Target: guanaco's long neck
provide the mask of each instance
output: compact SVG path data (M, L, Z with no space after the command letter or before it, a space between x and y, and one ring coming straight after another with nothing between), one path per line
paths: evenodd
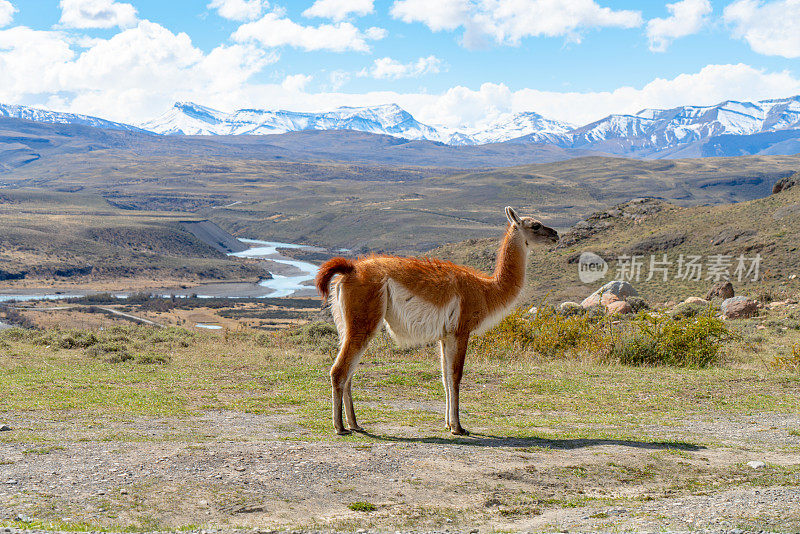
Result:
M502 304L506 304L516 299L524 285L526 265L526 251L522 245L515 229L510 226L505 235L498 251L496 267L492 280L493 289L496 293L495 299Z

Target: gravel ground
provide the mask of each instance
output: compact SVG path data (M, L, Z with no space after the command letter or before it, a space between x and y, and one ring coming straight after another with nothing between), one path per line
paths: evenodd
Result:
M800 531L800 439L788 431L800 428L800 415L766 414L715 420L677 421L671 426L637 429L642 441L571 439L555 440L477 436L461 441L442 436L415 437L408 429L382 428L365 440L326 438L320 441L277 414L269 416L214 411L197 418L102 421L19 416L8 422L13 430L0 434L0 524L20 526L15 521L31 521L29 525L55 529L98 528L112 531L220 528L226 532L284 530L308 531L460 531L581 532L599 531L664 532ZM375 504L374 512L352 511L348 505L359 501ZM747 466L747 461L765 462L758 470Z

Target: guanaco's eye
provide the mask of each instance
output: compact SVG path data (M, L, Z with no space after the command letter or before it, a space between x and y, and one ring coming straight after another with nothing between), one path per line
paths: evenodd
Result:
M542 225L538 222L534 222L531 227L532 227L533 230L538 230L540 229Z

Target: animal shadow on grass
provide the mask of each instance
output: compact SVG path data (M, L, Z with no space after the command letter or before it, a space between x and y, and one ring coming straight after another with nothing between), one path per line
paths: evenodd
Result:
M537 447L558 450L570 450L594 446L611 445L653 450L663 450L667 449L687 451L697 451L706 449L706 447L690 443L674 441L641 441L617 439L583 438L561 439L552 439L533 437L522 437L496 436L487 434L473 433L467 437L456 437L452 438L440 437L408 437L384 435L361 431L362 435L380 441L408 443L418 443L448 445L466 445L491 448L496 447Z

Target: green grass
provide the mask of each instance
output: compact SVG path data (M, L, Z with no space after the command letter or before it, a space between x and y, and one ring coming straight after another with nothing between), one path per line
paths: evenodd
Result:
M377 506L373 503L362 501L353 502L348 504L348 508L353 511L364 512L372 512L377 510Z
M99 345L106 338L126 338L134 359L118 362L94 356L88 348L63 348L55 341L76 333L8 330L0 334L0 386L7 394L0 397L0 412L42 411L56 417L93 419L160 416L191 417L207 410L232 410L261 414L287 414L307 438L329 436L329 369L333 359L324 340L317 349L297 342L293 334L275 335L267 348L261 344L258 332L231 333L228 340L210 333L192 333L175 328L166 332L143 326L130 326L96 333ZM628 439L635 436L635 427L644 424L668 424L684 416L699 417L717 413L796 412L800 407L800 378L797 373L760 367L752 354L737 348L736 341L724 342L725 360L748 357L752 365L713 365L703 368L666 366L626 366L605 357L596 358L585 353L528 350L508 351L501 357L476 351L485 340L475 340L468 357L462 395L463 418L468 427L510 436L573 439L591 437ZM394 351L383 333L372 344L354 378L354 394L361 423L368 427L389 424L407 428L409 432L440 432L441 416L437 409L418 409L417 403L443 403L443 397L437 352L433 346L414 350ZM140 353L169 357L156 363L136 357ZM364 440L364 436L357 435L347 439ZM176 433L176 439L192 434ZM134 433L123 439L138 439Z

